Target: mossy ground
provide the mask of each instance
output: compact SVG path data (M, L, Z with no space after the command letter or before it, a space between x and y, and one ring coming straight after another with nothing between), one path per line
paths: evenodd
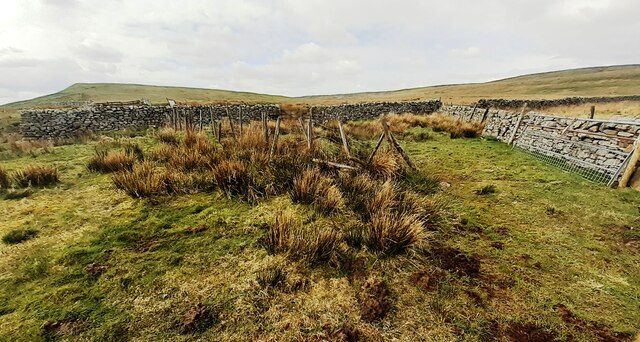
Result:
M115 190L108 175L91 174L84 166L93 153L94 143L54 147L49 151L2 159L2 166L11 171L33 164L54 164L60 169L61 183L53 187L34 190L31 196L17 200L0 199L0 236L14 229L39 229L37 237L15 245L0 245L0 339L32 341L52 339L73 340L286 340L335 339L359 336L364 340L397 339L404 340L518 340L521 336L598 341L605 334L619 337L632 336L640 330L640 274L637 236L640 194L630 190L608 189L546 165L499 142L476 139L450 139L447 134L430 132L432 140L402 143L423 173L447 183L437 195L446 202L453 216L433 235L430 249L387 258L363 251L355 256L350 270L324 265L310 266L267 253L260 240L278 210L292 210L308 221L318 216L307 206L293 204L286 195L251 205L217 193L177 196L158 201L134 200ZM384 279L390 291L391 312L378 322L363 321L360 308L362 285L371 274ZM256 282L257 273L275 266L282 267L285 279L277 288L263 288ZM201 330L185 331L185 318L195 307L204 309L212 317ZM479 196L474 191L488 185L495 185L495 193ZM132 138L146 148L156 143L150 137ZM575 319L568 319L563 307L570 311Z

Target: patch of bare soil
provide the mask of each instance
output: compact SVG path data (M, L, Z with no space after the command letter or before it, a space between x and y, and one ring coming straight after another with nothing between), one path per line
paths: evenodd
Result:
M510 323L505 325L501 325L495 322L491 326L491 341L502 341L525 342L547 342L560 340L556 330L538 326L532 323Z
M363 284L361 293L360 294L360 305L362 318L367 321L375 321L383 319L387 314L391 308L390 295L390 291L386 283L381 279L377 277L371 277Z
M194 307L188 310L182 317L180 324L180 329L182 333L186 333L201 332L207 329L211 326L216 322L218 318L218 314L217 310L208 307L202 304L199 304Z
M43 325L42 328L45 336L52 337L67 335L76 333L83 330L83 326L87 323L85 321L77 320L62 320L64 321L52 322L48 322Z
M202 224L194 226L189 226L184 229L184 232L187 234L196 234L201 233L207 230L208 228L206 225Z
M597 336L599 341L607 342L622 341L633 341L633 335L624 333L612 332L609 327L597 323L584 320L576 316L563 304L558 304L553 307L561 318L566 324L571 326L575 329L581 331L587 331Z
M410 282L420 289L427 291L431 291L436 290L441 280L444 276L443 272L438 270L430 270L429 269L416 272L410 275Z
M94 264L96 263L88 265L84 268L87 273L95 278L99 277L108 270L109 266L100 264Z
M332 334L331 339L332 341L349 342L356 342L362 340L362 334L358 328L350 325L345 325L337 331Z
M473 278L480 276L480 261L479 257L466 254L458 249L444 246L436 246L432 251L433 255L440 261L442 268L462 276L467 276Z

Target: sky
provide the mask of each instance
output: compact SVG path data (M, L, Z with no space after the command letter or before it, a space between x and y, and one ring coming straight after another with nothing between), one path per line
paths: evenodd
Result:
M293 96L387 90L451 83L481 82L529 73L580 67L638 63L640 58L640 0L442 0L438 1L416 0L259 0L0 0L0 104L31 98L59 91L75 83L109 82L213 88Z

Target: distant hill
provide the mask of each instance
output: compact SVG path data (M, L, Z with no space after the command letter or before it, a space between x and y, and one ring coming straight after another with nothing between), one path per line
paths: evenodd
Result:
M12 103L0 106L0 118L21 109L30 108L58 107L67 103L76 103L86 101L100 102L148 99L155 103L165 103L167 97L182 101L207 103L228 101L232 102L311 103L325 104L351 102L376 101L397 101L441 98L445 102L464 104L474 102L481 98L534 99L559 98L573 96L605 96L640 95L640 65L625 65L620 66L596 67L557 71L527 75L489 82L433 86L391 91L317 96L291 97L244 92L208 89L143 85L125 84L88 83L75 84L59 92L29 100Z

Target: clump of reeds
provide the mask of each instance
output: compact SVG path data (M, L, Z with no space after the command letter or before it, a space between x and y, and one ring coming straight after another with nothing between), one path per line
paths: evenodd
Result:
M28 166L23 170L17 171L13 174L13 178L16 184L20 187L27 187L31 186L36 187L42 187L51 185L59 182L59 177L58 170L54 166L42 165L36 166Z

